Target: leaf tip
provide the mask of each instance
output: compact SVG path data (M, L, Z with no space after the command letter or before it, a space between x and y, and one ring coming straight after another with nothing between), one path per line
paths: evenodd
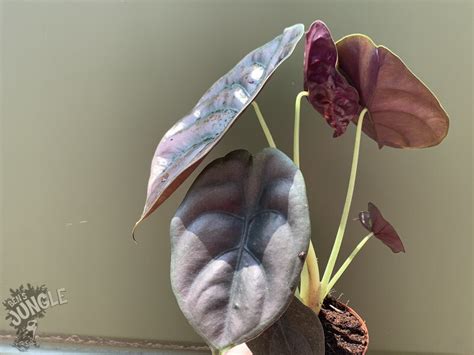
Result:
M143 219L143 217L141 217L135 224L132 229L131 234L132 239L135 244L139 244L138 243L135 237L135 233L136 229Z

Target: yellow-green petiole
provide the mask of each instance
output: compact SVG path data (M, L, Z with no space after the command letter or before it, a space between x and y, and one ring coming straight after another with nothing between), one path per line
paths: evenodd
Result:
M362 128L364 117L368 110L365 107L360 113L357 124L356 136L355 140L352 164L347 193L345 203L342 214L339 227L336 236L335 240L323 277L321 281L320 302L322 302L331 289L329 283L340 249L342 242L346 226L352 200L356 177Z
M276 145L271 134L271 133L261 112L259 106L256 101L253 101L252 104L260 124L270 147L275 148L276 148Z
M362 248L367 242L374 234L373 232L372 232L362 239L361 241L356 247L339 269L332 278L328 284L327 289L331 290L352 261Z
M319 312L320 306L320 299L319 295L320 289L319 271L316 254L311 239L310 242L306 259L301 275L300 292L300 296L303 301L303 303L312 309L316 312ZM293 161L298 168L300 167L300 153L299 149L300 143L300 121L301 99L309 94L307 91L302 91L296 96L295 103L294 137Z

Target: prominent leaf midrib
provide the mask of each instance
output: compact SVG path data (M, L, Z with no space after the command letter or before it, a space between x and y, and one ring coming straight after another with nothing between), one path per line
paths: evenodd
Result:
M263 275L266 277L266 273L262 263L248 247L249 233L250 227L257 216L266 213L273 213L283 217L284 221L288 219L286 217L280 210L264 208L266 209L260 209L255 212L242 216L223 210L209 210L202 213L195 217L194 221L198 220L204 215L211 213L221 213L239 220L243 222L243 226L238 245L230 248L213 257L200 271L195 280L199 280L199 275L205 270L208 265L225 255L236 250L238 251L238 253L234 267L230 284L229 298L227 301L224 324L221 335L227 334L229 326L228 324L234 301L235 294L234 290L238 283L236 281L237 271L241 270L242 257L245 251L259 265ZM246 176L242 179L241 186L247 186L249 177L252 173L252 169L250 168ZM259 195L255 202L258 207L258 203L261 199L264 189L259 191ZM247 196L243 192L244 199L240 202L244 206L248 205L245 196ZM277 177L276 181L285 180Z
M240 248L239 244L238 246L228 249L225 251L219 254L211 260L212 261L207 264L208 265L213 261L219 260L221 257L234 251ZM247 246L244 246L243 248L249 255L253 259L257 262L260 262L258 258L255 255Z
M253 253L247 246L249 238L249 228L253 221L255 217L264 212L275 213L279 215L283 215L280 211L271 209L264 209L251 214L244 217L244 223L241 240L238 246L232 249L238 249L238 253L232 277L229 295L229 299L227 305L226 315L223 328L222 335L227 333L229 317L230 312L232 312L232 308L234 301L235 293L233 292L235 288L237 283L235 280L237 274L236 270L237 271L241 270L241 264L242 258L244 251L247 251L252 258L261 266L260 268L263 274L266 276L266 273L261 262ZM244 201L244 205L246 205L246 201ZM260 197L256 200L259 201Z
M222 256L232 252L238 249L240 254L245 250L258 264L260 261L250 248L247 247L248 235L246 240L244 244L240 241L238 245L229 248L216 255L208 262L204 265L195 277L193 284L188 288L191 289L196 281L200 276L212 262L219 260ZM277 210L269 209L265 209L257 212L253 214L248 218L229 212L221 210L206 211L198 215L194 220L195 221L199 220L202 216L211 213L220 213L239 220L245 225L247 219L249 227L253 223L254 218L263 213L274 213L283 216L283 213ZM236 262L234 270L238 270L240 264ZM239 239L242 240L242 232L241 234ZM233 285L233 280L231 282ZM235 277L235 271L234 274Z
M242 231L243 235L240 242L238 246L238 254L235 265L234 271L232 275L231 285L229 294L229 298L226 309L226 316L223 329L223 334L227 333L229 317L229 313L232 312L232 306L234 302L235 292L233 292L236 286L237 282L235 282L236 275L237 275L239 270L241 270L241 262L243 253L246 248L247 243L249 238L249 227L252 221L249 216L245 216L243 229ZM261 267L262 272L265 273L265 270ZM246 201L244 201L244 205L247 205Z

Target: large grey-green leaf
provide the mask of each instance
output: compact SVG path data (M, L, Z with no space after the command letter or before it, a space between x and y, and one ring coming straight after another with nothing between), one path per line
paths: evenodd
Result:
M209 164L192 185L171 223L171 283L179 305L190 323L211 347L220 349L245 342L261 333L281 316L291 301L304 261L298 255L308 248L310 233L310 222L304 180L302 174L289 158L277 149L268 148L253 157L246 150L237 150Z
M257 338L247 343L247 345L254 355L324 355L325 351L325 340L324 331L318 316L309 308L304 305L298 298L294 297L289 307L283 316L268 329Z
M289 57L304 33L304 27L301 23L284 29L283 33L261 47L256 49L244 57L235 67L213 84L194 107L189 114L178 121L163 137L157 147L152 161L145 205L143 212L135 227L167 199L190 174L222 137L248 105L252 102L279 65Z

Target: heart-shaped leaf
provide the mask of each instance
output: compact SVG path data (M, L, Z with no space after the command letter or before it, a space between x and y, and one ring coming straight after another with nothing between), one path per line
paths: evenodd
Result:
M405 252L403 244L398 234L394 228L383 216L379 209L373 203L369 202L368 207L368 211L364 211L359 213L359 219L362 224L368 231L373 232L375 237L379 239L395 253L401 252Z
M246 344L254 355L325 355L325 339L323 327L317 315L309 308L304 305L298 298L294 297L289 307L282 317L263 333L258 337Z
M357 90L349 84L345 78L336 68L337 58L337 53L336 46L332 39L329 29L322 21L317 20L311 26L306 34L304 64L304 87L309 93L308 100L317 111L321 113L331 127L334 128L334 138L344 133L349 123L356 118L361 108L359 104L359 96Z
M367 107L369 111L369 118L364 120L363 127L364 132L377 142L380 148L385 145L398 148L424 148L439 144L447 134L449 123L448 116L434 95L406 66L401 59L384 46L377 46L369 37L362 35L350 35L337 42L338 62L339 67L359 93L361 105Z
M290 159L277 149L268 148L253 157L245 150L237 150L209 164L194 182L171 222L171 282L179 306L190 323L212 348L221 349L246 342L262 332L281 316L292 299L304 261L299 255L303 251L307 251L310 234L310 222L304 180L302 174Z
M177 188L191 173L223 136L236 119L255 98L266 82L280 64L290 56L304 32L304 25L298 24L284 30L282 34L278 36L263 46L253 51L246 56L231 70L211 86L187 116L178 121L164 136L157 147L152 161L146 201L143 213L135 227L169 197Z

